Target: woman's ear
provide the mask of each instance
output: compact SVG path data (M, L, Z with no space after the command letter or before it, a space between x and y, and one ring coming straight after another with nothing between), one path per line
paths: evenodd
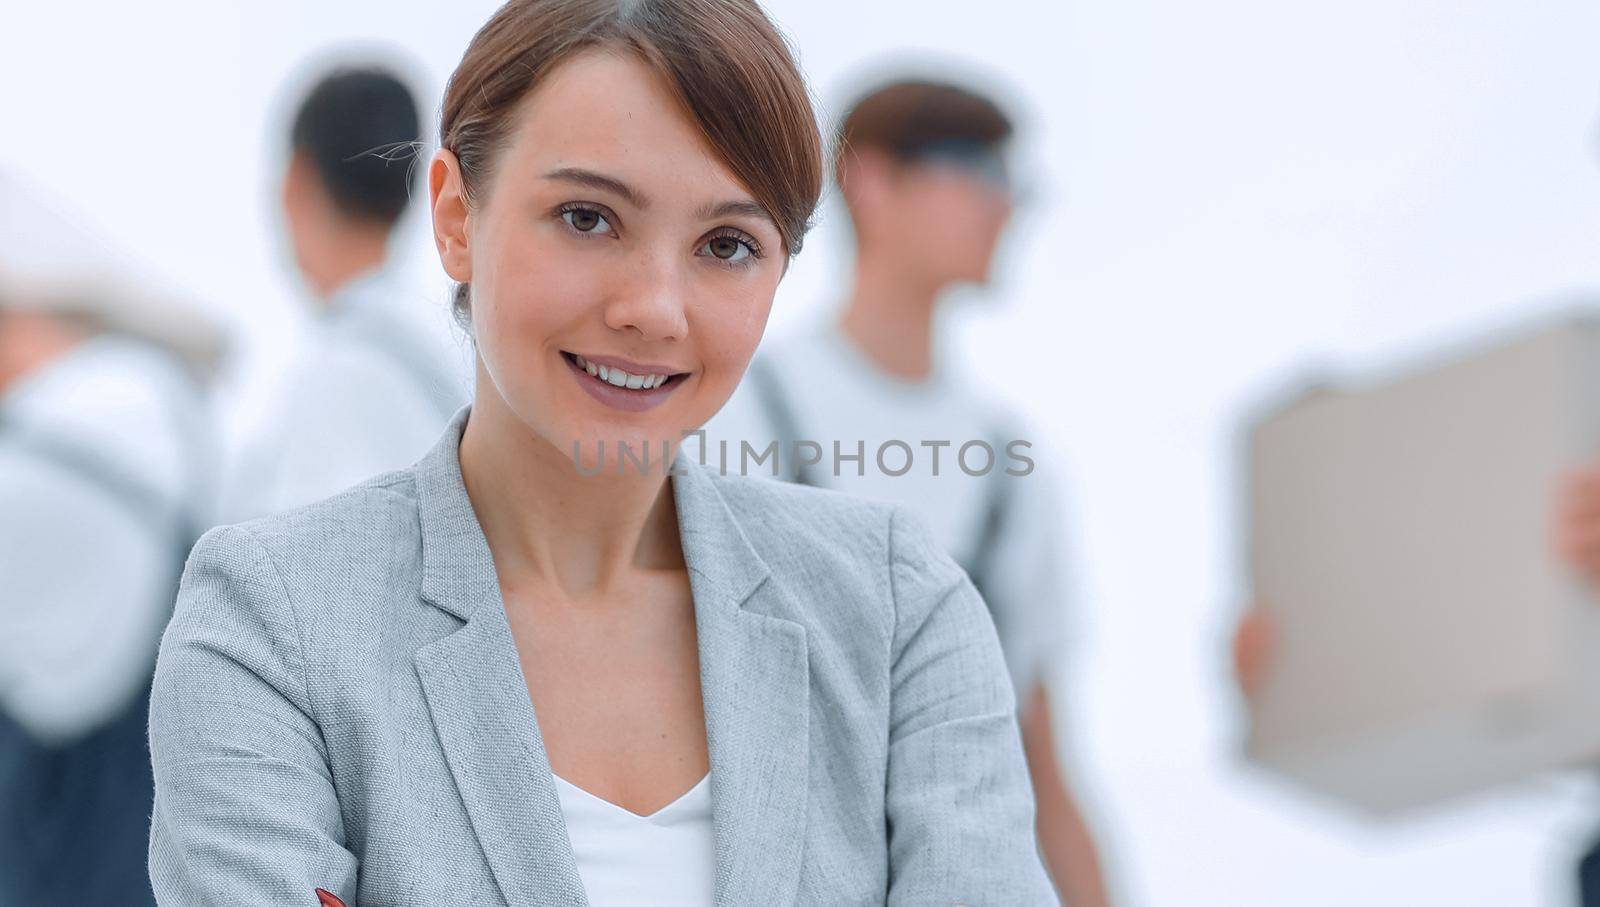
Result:
M453 280L464 283L471 282L471 261L469 243L469 227L470 211L465 197L459 162L455 154L445 148L434 153L429 165L428 179L434 240L444 269Z

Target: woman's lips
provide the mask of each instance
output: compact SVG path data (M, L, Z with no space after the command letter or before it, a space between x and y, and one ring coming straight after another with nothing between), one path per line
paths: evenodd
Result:
M652 374L663 375L680 374L681 370L669 365L649 363L641 363L619 357L586 355L564 351L564 355L573 356L586 361L591 364L619 368L631 374L640 376Z
M648 389L619 387L590 374L578 365L572 354L563 351L559 355L580 386L595 399L611 408L629 412L640 412L654 408L665 401L690 374L686 373L672 374L661 386ZM595 362L606 363L613 361L620 363L624 360L602 360Z

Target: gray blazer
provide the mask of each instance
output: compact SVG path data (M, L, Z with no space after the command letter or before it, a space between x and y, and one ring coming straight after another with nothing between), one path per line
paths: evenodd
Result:
M150 873L160 903L176 905L315 905L318 886L354 905L586 905L585 897L487 545L463 485L457 455L465 408L425 459L309 507L208 533L193 551L160 653L149 718L156 789L150 847ZM693 463L671 480L695 607L712 783L716 905L1056 904L1034 845L1032 796L1015 720L1013 695L987 609L962 572L899 507L768 480L725 476Z

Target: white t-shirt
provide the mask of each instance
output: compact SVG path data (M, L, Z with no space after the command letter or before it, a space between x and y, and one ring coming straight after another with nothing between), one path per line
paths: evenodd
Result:
M787 432L821 446L821 463L807 468L813 484L910 506L955 559L970 571L981 565L981 587L993 615L1019 700L1043 677L1047 663L1061 656L1068 595L1057 461L1048 450L1011 443L1031 440L1020 420L939 370L924 381L904 381L881 370L832 325L765 346L729 403L705 426L704 449L691 437L683 450L728 473L772 476L774 460L741 459L741 440L749 440L757 453L776 439L779 475L789 479L794 438L778 438ZM771 396L761 393L762 368L780 385L789 418L772 413ZM986 529L998 493L1000 521ZM1027 475L1001 475L1007 469Z
M460 358L410 314L409 284L390 269L378 269L340 289L313 327L303 346L279 382L265 418L230 464L221 510L223 520L232 523L321 500L381 472L407 467L431 449L454 412L468 401L467 380Z
M182 562L203 499L211 493L207 480L214 466L206 445L210 435L200 390L176 359L142 342L107 335L84 341L58 360L19 380L0 401L0 708L40 739L64 744L97 728L127 705L152 674L160 632L170 615Z
M568 834L590 907L629 907L646 903L660 907L709 907L713 903L715 867L710 773L682 796L648 816L640 816L554 776Z

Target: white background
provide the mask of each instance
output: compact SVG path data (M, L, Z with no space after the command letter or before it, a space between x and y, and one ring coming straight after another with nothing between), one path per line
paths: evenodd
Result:
M1094 815L1124 905L1562 905L1571 903L1570 862L1600 818L1600 802L1582 779L1546 780L1398 825L1373 826L1241 769L1233 755L1239 719L1224 665L1225 635L1239 596L1232 456L1242 407L1308 362L1374 362L1522 318L1600 287L1600 7L1575 0L1517 3L1482 0L1356 0L1320 5L1263 0L986 3L781 0L769 8L797 45L826 117L841 104L856 75L891 51L938 54L1004 88L1024 116L1035 201L1008 238L998 286L957 309L953 347L1036 419L1041 460L1071 470L1079 572L1079 648L1061 675L1076 776ZM66 195L93 223L165 279L228 316L248 339L225 413L232 432L258 413L259 380L284 353L300 318L273 207L291 79L308 62L349 42L406 49L435 104L444 79L493 3L324 0L59 3L7 0L0 36L0 163ZM779 295L774 335L826 314L847 266L837 205L833 201ZM417 220L407 234L444 326L443 285Z

